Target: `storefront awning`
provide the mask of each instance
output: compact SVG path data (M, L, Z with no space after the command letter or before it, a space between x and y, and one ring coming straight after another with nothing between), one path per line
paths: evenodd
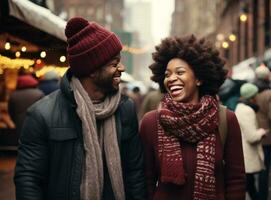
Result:
M14 17L21 20L26 23L29 24L38 29L48 33L54 36L63 41L67 41L65 36L64 31L66 25L66 21L55 15L48 9L45 8L37 5L27 0L9 0L9 9L10 13L9 14Z

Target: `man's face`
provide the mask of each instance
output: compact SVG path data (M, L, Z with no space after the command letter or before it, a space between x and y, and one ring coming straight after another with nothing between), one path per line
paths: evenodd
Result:
M124 66L120 61L120 55L119 55L115 57L104 66L103 66L101 70L98 71L93 81L96 85L98 87L102 90L103 93L110 94L114 94L119 90L119 86L121 79L120 80L121 73L125 71L125 67Z

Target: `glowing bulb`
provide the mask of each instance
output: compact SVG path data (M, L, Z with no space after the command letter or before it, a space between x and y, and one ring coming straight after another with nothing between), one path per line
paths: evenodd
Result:
M228 42L224 41L222 44L222 47L226 49L226 48L230 47L229 46Z
M22 52L26 52L26 50L27 50L25 46L24 45L21 49Z
M245 14L241 14L240 16L240 20L243 22L247 21L247 15Z
M37 59L36 61L36 65L37 63L38 65L41 64L41 60L39 59Z
M234 42L236 40L236 36L234 34L230 34L229 39L230 41Z
M66 57L65 56L61 56L60 58L60 62L65 62L66 61Z
M46 52L44 51L43 50L40 54L41 59L42 58L45 58L46 56Z
M11 48L11 44L8 42L6 42L5 45L5 49L8 50Z
M18 50L15 54L15 55L17 58L21 56L21 54Z
M220 41L224 40L224 35L222 33L218 33L220 34L217 34L216 38L219 42Z

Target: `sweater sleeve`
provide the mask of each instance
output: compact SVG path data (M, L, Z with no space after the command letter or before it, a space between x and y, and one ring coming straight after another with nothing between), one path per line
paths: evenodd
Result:
M151 111L145 115L144 116L141 122L140 129L140 134L143 144L144 151L145 169L145 174L147 182L148 195L148 199L153 199L154 191L155 193L156 184L158 177L155 164L155 150L154 146L155 142L156 126L156 113L155 111Z
M241 109L236 109L236 115L242 131L243 137L247 142L252 144L255 143L260 142L265 132L259 131L258 131L256 115L254 111L250 107L246 106L242 106Z
M224 158L225 164L224 168L225 188L225 194L226 200L245 200L245 194L246 190L245 185L245 175L244 162L242 146L241 131L238 122L234 113L228 110L227 114L227 118L228 132L226 141L224 149Z

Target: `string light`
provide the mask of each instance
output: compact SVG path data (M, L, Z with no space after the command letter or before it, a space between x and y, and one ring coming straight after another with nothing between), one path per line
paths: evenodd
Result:
M11 48L11 44L8 42L6 42L5 45L5 49L8 50Z
M34 64L34 61L30 59L25 59L19 58L13 59L3 56L0 55L0 69L10 68L12 69L16 69L14 68L18 69L23 66L23 67L27 69L30 66Z
M224 40L224 35L222 33L218 33L220 34L217 34L216 38L219 42L220 41Z
M132 54L143 54L148 52L151 48L151 47L152 46L148 45L142 48L135 48L124 45L122 51L124 51L128 52Z
M24 45L21 49L22 52L26 52L27 49Z
M37 59L36 62L36 64L39 64L37 65L41 64L41 59Z
M15 55L17 58L21 56L21 54L18 50L15 54Z
M45 58L46 56L46 52L44 51L43 50L40 54L41 59L42 58Z
M222 44L222 47L226 49L230 46L229 45L228 42L224 41Z
M247 20L247 15L243 13L243 14L240 15L240 19L242 22L246 22Z
M234 34L230 34L229 36L229 40L233 42L236 40L236 36Z
M66 57L65 56L61 56L59 60L61 61L59 62L65 62L66 61Z

